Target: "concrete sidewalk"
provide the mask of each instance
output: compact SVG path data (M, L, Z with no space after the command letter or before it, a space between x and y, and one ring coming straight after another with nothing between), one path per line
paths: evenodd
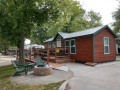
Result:
M69 88L65 90L119 90L120 90L120 61L116 61L114 62L110 62L96 65L95 67L86 66L82 64L76 63L68 63L66 64L70 69L71 70L74 72L74 77L70 78L72 79L67 80L68 84L67 82L67 86L69 86ZM60 90L64 90L65 89L58 89Z

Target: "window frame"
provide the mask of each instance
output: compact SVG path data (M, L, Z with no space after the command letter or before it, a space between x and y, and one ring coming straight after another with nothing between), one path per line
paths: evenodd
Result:
M110 37L104 37L103 39L104 49L104 53L105 55L108 54L110 54L110 45L109 41L110 43L109 38ZM105 45L105 39L107 39L108 41L108 45ZM108 47L108 52L106 53L105 51L106 49L105 48Z
M62 47L62 39L59 35L56 39L56 47L59 47L57 48ZM58 46L58 42L60 42L60 46Z
M64 49L70 48L70 44L70 40L65 40L65 47L66 48ZM69 46L66 46L66 41L68 41L69 42ZM65 52L65 54L68 54L66 51L65 49Z
M51 48L51 42L48 42L48 48Z
M75 54L76 54L76 41L77 40L73 39L70 40L70 54ZM71 52L71 49L72 51L71 47L74 47L72 46L71 45L72 40L74 40L75 46L74 45L75 51L74 53Z

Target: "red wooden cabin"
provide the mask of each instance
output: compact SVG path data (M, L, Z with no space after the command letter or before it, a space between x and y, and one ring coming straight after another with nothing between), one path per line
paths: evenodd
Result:
M45 41L44 42L45 47L47 50L47 48L51 49L51 50L55 48L59 49L61 48L65 48L64 54L68 54L70 55L70 59L83 62L89 62L96 63L101 62L112 61L116 60L116 56L115 43L115 38L118 36L116 36L108 25L104 25L106 26L101 26L85 30L72 33L68 33L58 32L54 37L49 39Z

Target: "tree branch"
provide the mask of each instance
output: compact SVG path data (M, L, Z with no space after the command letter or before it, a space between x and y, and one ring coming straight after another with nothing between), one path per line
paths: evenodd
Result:
M16 0L13 0L13 1L16 6Z

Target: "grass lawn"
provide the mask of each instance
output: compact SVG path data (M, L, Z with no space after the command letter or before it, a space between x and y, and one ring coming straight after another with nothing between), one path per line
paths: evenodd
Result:
M10 78L11 75L15 72L13 67L10 65L8 66L0 67L0 90L58 90L59 87L63 82L54 83L45 85L24 85L11 82L9 78Z

